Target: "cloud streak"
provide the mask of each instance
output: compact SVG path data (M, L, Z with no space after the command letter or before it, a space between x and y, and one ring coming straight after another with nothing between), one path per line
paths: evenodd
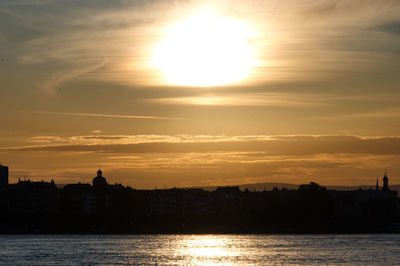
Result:
M107 62L104 60L94 65L92 65L84 67L76 68L72 70L68 70L59 72L49 77L50 78L37 86L46 93L53 94L55 94L58 88L68 81L75 79L81 76L97 70L104 66Z
M85 136L59 137L60 136L38 136L28 140L33 144L25 146L9 148L3 148L2 150L37 151L60 152L92 152L121 154L150 153L182 153L195 152L199 153L204 152L264 152L270 155L287 155L298 156L322 154L351 154L400 155L400 137L368 137L337 135L305 136L268 136L264 135L246 136L175 135L171 136L165 135L87 135Z
M286 93L254 93L251 95L242 93L242 94L225 93L221 94L213 94L205 94L197 96L185 97L170 97L151 99L147 101L166 104L196 105L206 105L229 106L280 106L303 107L312 107L329 105L329 102L326 96L324 97L318 95Z
M34 111L35 113L44 114L54 115L69 116L93 117L102 118L110 118L131 119L145 119L166 120L180 120L183 118L172 117L152 116L129 115L125 115L107 114L87 113L81 113L61 112L50 112Z

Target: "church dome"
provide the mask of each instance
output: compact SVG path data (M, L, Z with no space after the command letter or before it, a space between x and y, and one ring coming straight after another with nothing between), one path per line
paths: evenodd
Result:
M102 187L108 185L107 182L107 180L102 176L102 172L100 169L97 171L97 175L94 179L93 177L93 186L96 187Z

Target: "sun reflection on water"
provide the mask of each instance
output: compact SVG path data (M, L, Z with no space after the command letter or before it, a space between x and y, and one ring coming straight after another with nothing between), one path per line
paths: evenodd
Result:
M181 239L180 243L178 245L179 247L176 251L175 255L185 257L185 259L189 264L204 265L216 264L231 265L235 265L228 261L234 261L234 258L240 256L240 250L232 245L232 240L226 237L221 237L214 235L205 235L203 236L195 236L188 238Z

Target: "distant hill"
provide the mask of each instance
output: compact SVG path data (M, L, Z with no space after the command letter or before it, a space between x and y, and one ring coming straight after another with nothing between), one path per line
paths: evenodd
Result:
M247 187L250 191L262 191L266 190L267 191L271 190L275 187L279 188L279 189L283 188L292 189L297 189L299 185L295 184L283 183L256 183L252 184L232 185L230 186L239 186L240 190L244 191ZM201 187L194 187L197 188L203 189L207 191L212 191L219 187L220 186L203 186Z
M240 189L240 190L244 191L247 187L250 191L271 191L275 186L279 189L286 188L290 190L294 189L298 189L299 185L300 184L280 183L256 183L252 184L246 184L238 185ZM324 186L328 188L327 189L331 190L335 190L348 191L357 190L361 188L363 190L375 189L375 186L371 185L360 185L358 186ZM208 191L212 191L216 189L218 186L207 186L203 187L197 187L195 188L200 188ZM394 191L398 191L400 194L400 184L398 185L390 185L390 189Z
M295 184L283 183L257 183L253 184L245 184L239 185L240 190L245 191L243 190L247 189L250 191L265 191L263 190L269 191L276 187L279 189L286 188L290 190L295 189L297 189L299 185Z

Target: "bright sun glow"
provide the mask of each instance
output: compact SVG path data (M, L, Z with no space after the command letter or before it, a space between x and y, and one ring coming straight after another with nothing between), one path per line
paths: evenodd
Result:
M152 64L163 73L164 81L169 84L188 86L215 86L233 83L244 79L249 73L254 63L254 52L250 43L253 34L250 27L239 21L232 19L223 17L212 13L206 12L189 18L169 28L163 40L157 43Z

